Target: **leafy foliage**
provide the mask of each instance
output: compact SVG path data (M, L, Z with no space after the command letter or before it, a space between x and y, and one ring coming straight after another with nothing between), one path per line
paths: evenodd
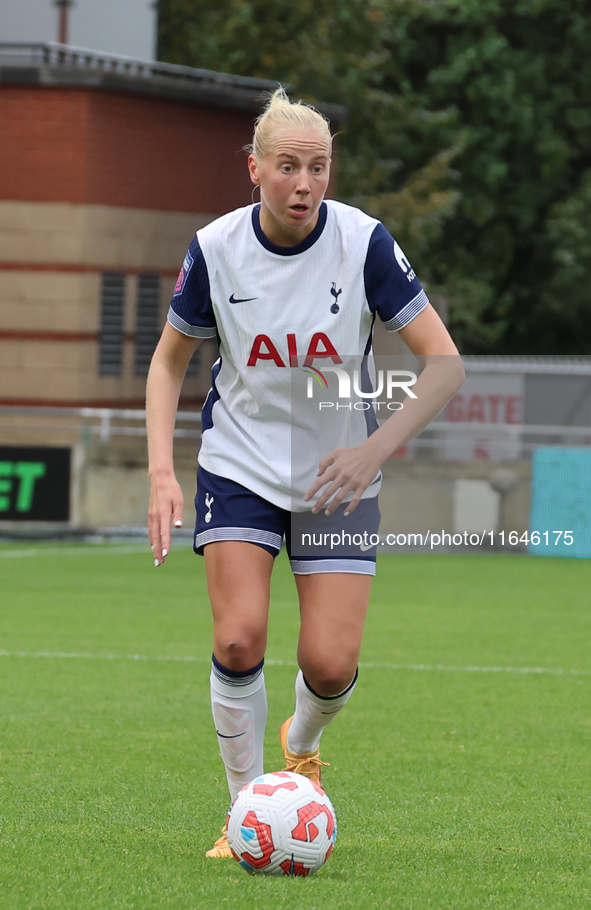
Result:
M201 0L160 0L160 56L170 61L293 83L298 95L346 104L350 117L338 141L340 195L382 218L411 257L431 296L448 301L452 331L464 351L519 353L587 353L591 343L591 176L591 14L585 0L345 0L322 0L218 0L214 6Z

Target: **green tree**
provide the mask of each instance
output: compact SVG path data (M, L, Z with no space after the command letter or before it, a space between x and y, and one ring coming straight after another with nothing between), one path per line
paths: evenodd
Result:
M591 349L590 167L591 147L591 13L585 0L365 0L297 0L217 0L215 7L200 0L160 0L160 54L163 60L290 82L298 95L346 104L350 117L338 141L340 196L373 212L396 234L433 298L448 301L452 331L465 352L544 353L585 353Z

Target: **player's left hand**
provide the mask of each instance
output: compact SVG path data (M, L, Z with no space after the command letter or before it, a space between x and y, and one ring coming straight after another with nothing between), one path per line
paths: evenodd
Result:
M364 444L357 447L335 449L319 462L318 478L305 494L304 501L310 501L325 486L320 496L313 506L311 511L316 514L325 508L326 514L332 514L349 494L353 493L352 499L347 505L345 515L351 514L357 506L363 493L378 473L382 460Z

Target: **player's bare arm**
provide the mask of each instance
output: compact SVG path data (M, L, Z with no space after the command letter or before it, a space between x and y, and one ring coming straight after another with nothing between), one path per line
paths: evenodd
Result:
M318 478L306 493L305 499L310 502L321 489L321 494L311 510L316 514L324 508L331 515L349 494L354 493L345 515L355 510L363 493L375 477L381 466L387 458L417 435L436 417L462 384L464 377L464 371L458 351L436 311L429 305L401 331L400 335L424 368L413 390L417 398L407 398L403 409L396 412L360 446L333 450L320 461Z
M182 526L183 510L183 495L174 472L173 461L173 441L175 420L181 388L188 364L201 341L184 335L167 322L152 360L147 380L146 407L148 442L149 476L151 488L148 517L149 540L154 552L155 566L161 565L170 550L170 528L172 522L177 527Z

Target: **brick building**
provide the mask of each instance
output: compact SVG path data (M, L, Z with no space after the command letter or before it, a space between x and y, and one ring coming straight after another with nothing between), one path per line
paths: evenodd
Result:
M193 232L220 214L250 202L251 190L243 147L251 140L253 120L260 109L263 91L275 88L275 83L85 51L61 45L12 45L0 45L0 405L142 406L147 367L162 326L175 278ZM184 403L201 398L207 387L207 376L185 385ZM343 109L322 107L336 124L343 119Z

